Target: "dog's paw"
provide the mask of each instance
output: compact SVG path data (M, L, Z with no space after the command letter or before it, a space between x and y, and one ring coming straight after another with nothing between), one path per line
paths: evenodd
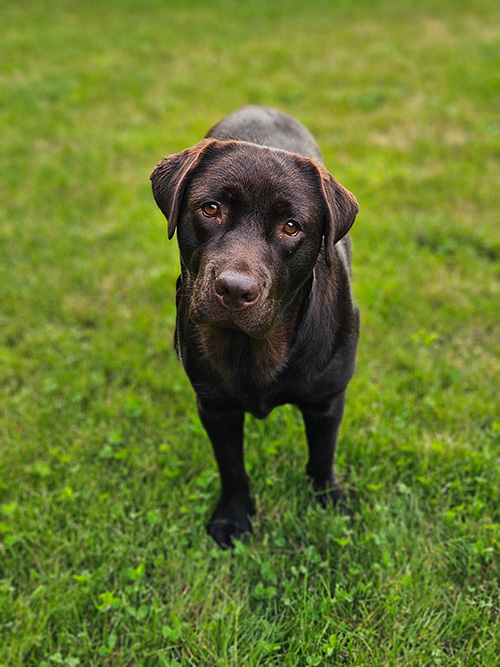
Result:
M335 479L333 480L313 480L313 487L318 501L323 508L326 508L334 506L341 515L352 516L352 509L350 506L347 495L338 481Z
M207 532L221 548L226 549L234 548L234 539L239 538L252 533L252 527L251 518L255 513L254 505L251 499L247 497L243 498L236 498L225 499L223 497L219 502L215 511L207 527Z

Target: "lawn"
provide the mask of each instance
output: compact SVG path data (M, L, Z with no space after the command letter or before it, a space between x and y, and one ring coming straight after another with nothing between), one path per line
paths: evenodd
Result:
M0 588L0 666L144 666L497 665L500 650L500 336L500 4L494 0L352 0L246 0L85 0L16 0L0 7ZM196 414L194 395L172 348L177 251L151 193L148 175L158 159L196 143L218 118L248 102L275 106L301 119L315 134L329 169L360 200L360 213L352 230L354 291L363 321L357 371L350 387L337 455L340 476L356 497L352 519L319 509L305 476L306 448L300 417L293 407L277 408L266 421L246 419L246 454L258 510L254 536L231 552L218 550L203 529L219 494L218 477L210 446Z

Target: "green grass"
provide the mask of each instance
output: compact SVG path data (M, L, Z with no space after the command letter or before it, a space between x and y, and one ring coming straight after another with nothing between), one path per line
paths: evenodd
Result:
M2 4L0 54L0 665L166 665L451 665L496 665L500 648L500 501L499 328L500 6L493 0L375 2L264 0L73 2L19 0ZM353 229L355 293L363 318L357 373L351 385L337 456L344 483L358 491L353 521L317 508L304 474L306 452L302 424L292 407L278 409L265 421L247 420L247 457L258 508L254 537L231 553L216 550L203 529L218 494L218 479L210 447L196 415L193 393L172 348L177 252L150 192L149 172L161 157L195 143L217 119L246 102L270 104L297 116L314 131L330 169L360 200L361 212Z

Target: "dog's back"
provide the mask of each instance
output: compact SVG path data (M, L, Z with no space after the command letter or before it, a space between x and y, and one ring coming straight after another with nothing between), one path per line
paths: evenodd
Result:
M321 152L311 132L297 120L287 114L271 108L249 105L228 115L208 131L206 137L222 140L238 140L288 151L307 157L312 157L322 162Z

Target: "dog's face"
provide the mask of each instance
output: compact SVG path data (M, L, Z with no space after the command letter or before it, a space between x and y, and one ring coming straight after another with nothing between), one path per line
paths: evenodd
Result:
M173 235L176 225L181 259L193 282L189 316L195 323L241 330L253 338L263 338L270 330L280 309L310 276L317 260L325 236L326 262L332 263L332 245L347 232L357 212L357 200L312 159L239 141L204 140L197 146L161 161L151 175L154 195L159 206L169 220L169 237Z

